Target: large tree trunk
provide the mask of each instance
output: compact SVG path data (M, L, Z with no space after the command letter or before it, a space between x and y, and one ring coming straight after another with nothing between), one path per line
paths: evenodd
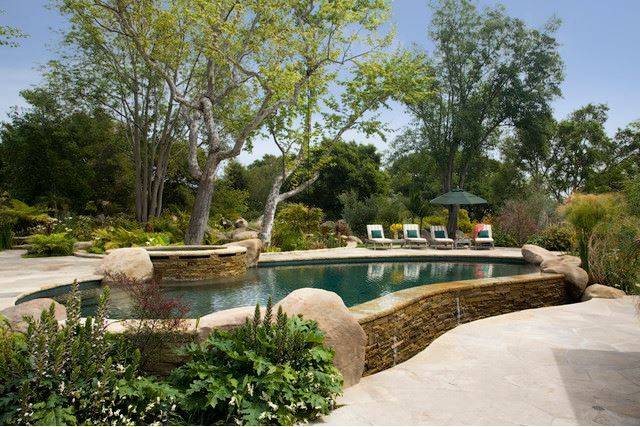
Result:
M207 227L214 188L215 174L218 165L216 164L209 173L203 173L199 182L195 202L192 211L187 232L185 235L185 244L197 245L202 244Z
M261 227L260 238L265 246L270 246L272 233L276 210L280 200L280 192L283 182L283 176L279 175L275 179L273 183L265 205Z

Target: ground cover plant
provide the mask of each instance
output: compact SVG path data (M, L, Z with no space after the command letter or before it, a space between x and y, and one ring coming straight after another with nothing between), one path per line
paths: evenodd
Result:
M270 300L263 319L258 304L253 319L233 331L214 330L206 341L187 345L182 353L191 360L172 372L171 381L184 394L180 405L188 416L187 421L196 424L288 424L305 423L327 413L334 407L337 396L341 393L342 377L333 364L333 351L323 345L324 338L315 321L305 320L298 316L289 317L279 308L276 317L272 319L272 308Z

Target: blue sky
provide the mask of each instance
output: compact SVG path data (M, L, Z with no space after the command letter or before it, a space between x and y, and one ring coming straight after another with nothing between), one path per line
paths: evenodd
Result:
M556 39L561 43L560 52L565 63L565 80L562 86L563 96L552 103L557 118L562 118L578 107L590 102L609 104L611 114L606 128L610 134L634 120L640 119L640 26L637 21L640 14L640 0L502 0L509 14L522 19L531 26L540 27L552 16L558 16L563 22ZM4 120L11 107L24 105L19 95L20 90L36 84L40 81L39 67L55 56L53 51L59 38L57 31L66 24L55 10L47 8L48 0L0 0L0 6L5 12L0 18L0 23L18 26L31 37L21 41L18 48L0 47L0 119ZM431 14L427 2L422 0L395 0L393 4L392 22L397 25L397 43L408 47L415 43L430 50L431 46L426 33ZM394 129L400 129L408 123L409 117L397 104L380 116ZM267 144L258 144L252 153L243 153L240 160L247 162L273 149ZM370 142L385 150L385 142L374 138L367 140L357 134L352 136L360 142ZM477 3L481 6L497 4L492 0L482 0Z

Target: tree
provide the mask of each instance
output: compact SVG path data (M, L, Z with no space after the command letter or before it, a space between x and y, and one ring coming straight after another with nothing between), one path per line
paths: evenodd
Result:
M114 18L104 14L98 19L87 9L81 6L81 2L59 0L60 11L68 16L71 24L65 34L62 44L62 52L57 60L50 62L46 75L48 84L66 104L67 108L71 110L100 108L111 113L114 119L121 121L127 129L126 135L132 148L135 180L135 208L136 218L143 222L162 213L164 189L167 179L171 148L175 141L185 137L186 126L181 107L175 100L166 83L157 72L148 66L127 37L117 30L117 23ZM151 44L161 43L160 35L154 32L154 28L141 20L139 30L146 34ZM182 81L180 86L186 92L192 83L188 70L180 70Z
M14 26L0 25L0 47L4 46L15 47L18 45L15 39L28 37L20 29ZM6 12L0 8L0 16Z
M306 92L300 106L280 112L267 122L268 130L281 153L281 167L272 184L263 215L261 237L265 243L269 243L276 210L278 204L301 193L312 185L320 177L320 170L328 164L327 149L343 138L345 132L357 130L368 136L378 133L384 140L383 126L374 113L381 108L386 108L390 100L414 102L432 94L425 90L430 76L422 57L406 52L370 55L366 60L358 59L349 70L349 75L337 85L340 89L338 98L334 95L320 96L328 93L326 85L315 85ZM322 147L311 166L305 160L313 147ZM312 125L312 112L320 110L324 120ZM288 181L288 191L282 192L283 185ZM298 131L298 116L301 120L302 129ZM291 150L298 152L291 156Z
M199 181L189 226L184 240L188 243L200 243L204 236L213 194L216 172L221 162L236 157L268 117L279 109L296 102L306 83L315 75L321 75L329 65L346 61L350 55L350 47L360 41L359 29L374 30L387 12L386 4L378 0L360 1L257 0L237 1L180 0L168 3L158 0L143 2L108 0L65 0L66 4L85 13L101 26L102 31L114 31L126 36L148 66L165 80L173 97L185 110L189 126L190 156L190 171ZM185 77L180 71L185 68L194 69L194 79L199 84L191 91L185 91L178 85ZM202 144L206 153L206 160L202 166L197 160L197 149ZM312 52L324 52L320 57L307 56Z
M559 85L562 79L562 64L553 34L559 24L552 20L542 30L530 29L521 20L507 16L502 7L488 8L481 12L468 0L443 0L437 3L429 33L435 44L435 51L431 60L436 77L434 88L440 95L415 103L407 104L415 119L418 139L401 148L429 152L437 163L443 193L457 187L464 188L474 162L496 144L499 131L505 127L515 127L526 118L544 113L549 110L548 102L560 93ZM453 206L449 211L448 230L455 233L458 206Z
M133 179L129 161L131 152L126 142L124 129L103 111L67 113L56 101L56 97L42 88L21 92L23 96L32 107L22 114L14 113L10 122L3 125L0 134L0 187L4 186L13 196L30 204L43 203L56 210L90 211L89 206L108 201L114 210L125 209L129 206Z
M352 142L336 141L332 145L320 148L325 151L321 154L328 164L319 171L319 177L311 188L297 196L296 200L307 205L321 208L325 213L327 220L341 219L342 205L336 196L345 193L353 192L359 200L363 200L374 194L387 194L389 190L389 181L388 174L381 167L382 160L381 155L373 145L365 145Z

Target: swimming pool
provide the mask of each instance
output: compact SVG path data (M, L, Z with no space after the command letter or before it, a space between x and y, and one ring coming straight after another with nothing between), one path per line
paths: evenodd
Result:
M437 261L400 261L396 260L303 265L280 265L260 267L248 270L246 274L238 277L186 283L163 283L162 288L167 296L179 298L189 309L187 317L198 317L213 312L241 306L253 305L257 302L264 304L271 295L275 303L296 289L306 287L319 288L335 292L340 295L347 306L353 306L399 290L427 284L472 279L500 277L526 274L538 271L534 265L509 262ZM132 318L129 294L113 286L111 291L110 318ZM98 289L83 290L82 310L84 315L94 314Z

